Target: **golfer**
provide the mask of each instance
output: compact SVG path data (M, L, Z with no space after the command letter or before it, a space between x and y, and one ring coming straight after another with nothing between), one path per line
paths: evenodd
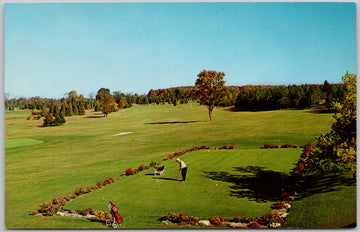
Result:
M181 159L176 159L176 162L178 162L180 166L179 172L181 172L182 178L181 182L184 182L186 178L187 171L187 167L184 161L179 160Z

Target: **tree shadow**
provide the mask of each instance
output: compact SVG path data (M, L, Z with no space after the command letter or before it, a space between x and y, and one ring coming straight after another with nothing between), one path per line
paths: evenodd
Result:
M94 112L89 115L84 118L102 118L106 116L101 112Z
M350 186L356 184L356 180L350 177L347 177L342 174L331 174L327 173L315 174L305 176L301 182L296 183L296 180L288 174L278 172L271 170L267 170L263 167L255 166L249 166L245 167L234 167L236 174L227 172L203 171L205 177L213 180L231 183L229 195L241 198L247 198L252 201L261 202L275 201L279 200L283 192L286 192L289 186L297 186L296 188L298 192L297 199L304 198L314 194L323 193L342 190L341 189L346 186Z
M147 124L154 125L161 124L179 124L192 123L201 122L199 121L169 121L167 122L160 122L146 123L143 124Z
M235 196L241 198L247 198L250 200L260 202L274 201L278 200L288 183L289 179L289 175L283 173L270 170L265 170L265 167L251 166L245 167L234 167L235 171L244 174L234 174L227 172L212 172L204 171L206 177L214 180L226 182L233 184L234 185L230 185L230 195Z
M92 116L87 116L84 118L104 118L104 115L99 116L101 115L90 115Z
M303 179L299 184L298 192L299 194L296 198L302 199L314 194L320 193L324 193L342 190L345 186L351 186L356 184L356 179L349 176L348 177L341 173L315 173L310 175L306 175Z
M335 109L319 108L314 108L312 109L311 109L307 111L308 113L321 114L326 114L335 113Z

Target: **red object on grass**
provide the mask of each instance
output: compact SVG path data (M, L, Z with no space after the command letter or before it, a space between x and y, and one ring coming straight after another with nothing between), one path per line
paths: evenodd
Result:
M123 222L123 218L122 217L119 213L118 210L113 201L110 201L111 207L111 213L118 223L121 224Z

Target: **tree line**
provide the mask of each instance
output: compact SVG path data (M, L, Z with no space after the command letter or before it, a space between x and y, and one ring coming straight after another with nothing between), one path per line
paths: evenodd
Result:
M217 106L228 107L235 106L237 110L273 110L291 108L299 109L315 106L320 104L331 108L332 102L342 100L344 93L343 88L343 84L330 84L326 81L321 85L306 85L272 86L226 86L224 96L221 101L217 102ZM5 110L12 111L16 109L22 110L31 109L42 110L44 106L48 109L54 105L58 105L59 109L64 104L66 108L66 116L79 115L84 114L84 110L94 109L96 111L101 111L101 95L104 94L110 95L111 104L111 108L114 112L119 109L131 107L134 104L142 105L153 104L187 104L190 100L195 101L199 100L194 86L180 87L154 90L152 89L146 94L141 95L129 93L123 93L120 91L115 91L111 94L109 89L101 88L97 93L96 97L92 96L86 97L82 94L78 95L75 90L68 93L66 98L54 99L37 97L25 98L14 98L10 99L6 96L5 103Z
M26 98L10 99L6 96L5 103L5 109L9 111L17 109L23 110L30 109L35 118L45 117L44 125L60 125L65 122L65 117L76 115L85 115L85 111L92 109L98 112L102 112L105 116L120 109L132 107L135 104L145 105L150 104L172 104L175 106L178 104L186 104L190 101L198 101L204 104L210 99L202 98L206 91L222 92L222 97L217 99L211 107L210 111L216 106L228 107L233 106L237 110L248 110L252 111L273 110L292 108L297 109L307 108L319 105L325 105L329 110L332 103L341 101L344 95L343 84L330 84L326 81L321 85L306 85L272 86L223 86L220 90L209 88L202 94L197 85L201 85L200 76L207 75L209 71L204 70L200 75L195 86L188 86L155 90L151 89L147 94L140 95L118 91L111 93L109 89L105 88L98 89L96 96L90 95L86 98L83 94L79 94L74 90L69 92L66 97L59 99L53 99L36 97Z
M335 100L337 102L341 101L344 95L343 84L329 84L326 80L323 85L306 85L308 84L300 85L276 86L249 86L246 88L242 88L236 99L235 107L239 110L261 111L268 110L275 110L292 108L297 109L302 109L312 107L319 105L325 105L329 110Z

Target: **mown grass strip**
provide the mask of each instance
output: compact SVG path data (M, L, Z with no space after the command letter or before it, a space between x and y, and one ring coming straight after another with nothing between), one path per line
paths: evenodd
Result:
M5 149L17 147L26 146L35 145L40 144L45 142L41 140L40 140L25 138L16 138L12 139L6 139L5 142Z

